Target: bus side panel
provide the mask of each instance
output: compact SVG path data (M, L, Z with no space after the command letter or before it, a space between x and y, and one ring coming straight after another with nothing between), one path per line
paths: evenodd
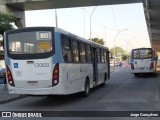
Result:
M107 66L106 68L107 64L103 63L99 63L98 66L98 73L99 71L98 76L98 85L104 82L104 77L106 71L107 74Z
M109 52L108 50L106 55L107 59L106 57L107 62L107 66L108 70L107 71L108 79L110 79L110 59Z
M88 76L90 81L90 85L91 89L93 87L93 83L92 72L91 73L92 69L92 64L77 64L63 63L65 64L61 64L60 71L60 81L63 81L66 86L66 94L70 94L79 92L84 91L84 87L86 78Z

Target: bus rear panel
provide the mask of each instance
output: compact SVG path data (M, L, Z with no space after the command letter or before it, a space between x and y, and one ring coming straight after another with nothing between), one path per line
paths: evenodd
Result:
M54 49L54 39L53 30L47 29L48 28L40 29L32 28L34 29L27 29L10 31L6 33L6 48L7 53L6 60L7 75L9 88L9 92L13 94L51 94L52 92L50 88L52 87L53 72L52 68L56 65L54 63L53 65L52 54L53 56L55 52Z
M131 59L131 70L133 74L137 75L139 73L155 73L156 71L156 56L155 51L151 48L140 48L138 49L134 49L132 50Z

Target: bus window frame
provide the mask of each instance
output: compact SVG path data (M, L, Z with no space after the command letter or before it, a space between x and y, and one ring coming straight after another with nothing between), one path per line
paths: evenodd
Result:
M24 29L26 28L18 29L13 31L11 30L12 31L7 31L6 34L6 41L7 53L8 57L16 60L20 60L33 59L39 59L48 58L55 54L55 41L54 28L46 27L38 27L40 28L32 27L34 28L30 28ZM11 34L18 33L27 32L31 32L34 31L47 31L51 32L52 39L51 37L52 43L52 50L49 52L43 53L27 54L11 54L9 51L9 41L8 36Z
M154 57L153 52L154 54L153 49L149 48L143 48L141 49L133 49L132 52L132 59L150 59ZM140 58L142 57L136 58L134 56L134 51L138 51L139 50L150 50L151 52L151 57L150 57Z
M86 52L85 43L83 42L79 42L79 53L80 63L86 63L87 61L86 60ZM84 57L85 57L84 59L81 54L82 50L82 46L83 48L85 53ZM83 62L83 60L84 60L84 61Z
M71 41L72 41L70 37L63 34L61 34L61 43L62 53L63 59L65 63L73 63L73 58L72 49L72 45ZM71 59L71 61L68 61L68 58L66 62L64 59L63 52L63 50L68 51L70 51ZM63 43L64 39L67 40L68 40L69 44L69 49L63 49Z
M79 63L80 63L80 59L79 50L79 44L78 40L74 39L72 39L71 42L72 51L73 63ZM78 53L77 51L78 56L78 60L79 61L75 62L74 56L75 58L73 51L74 53L74 49L73 45L75 41L77 43L77 47Z
M85 45L86 53L86 62L88 63L92 63L92 56L91 49L91 45L90 45L86 43ZM90 57L90 61L88 61L88 56L87 58L88 54ZM90 53L89 51L88 53L87 47L88 45Z

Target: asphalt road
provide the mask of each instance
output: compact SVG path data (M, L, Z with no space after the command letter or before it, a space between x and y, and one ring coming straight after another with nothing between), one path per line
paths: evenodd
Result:
M0 110L3 111L160 111L160 95L159 97L160 89L160 77L156 77L152 75L140 75L139 77L135 77L131 73L129 68L125 68L119 67L115 71L111 73L111 80L107 81L105 86L103 87L98 87L92 90L89 96L90 97L84 98L82 97L78 94L66 96L60 96L46 97L42 96L34 97L32 96L21 99L15 101L0 105ZM126 120L130 119L132 120L136 118L118 117L110 117L106 119L108 120ZM95 120L100 119L105 119L104 117L98 117L100 118L95 117L89 118L91 117L84 118L80 116L76 120L89 119ZM57 120L66 119L72 119L74 120L76 118L64 117L58 117ZM149 118L141 118L143 117L137 119L142 120L151 119ZM95 112L91 112L90 115L97 113ZM160 118L151 118L155 120ZM47 119L52 119L51 117L49 118L44 118ZM36 117L32 119L36 120ZM71 115L72 117L72 112Z

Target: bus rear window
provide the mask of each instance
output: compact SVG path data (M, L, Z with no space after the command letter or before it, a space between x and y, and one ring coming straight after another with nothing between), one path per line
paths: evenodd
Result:
M12 54L29 54L44 53L52 51L52 36L50 31L34 31L30 32L23 32L11 34L8 35L8 41L9 53Z
M136 59L144 59L151 58L152 57L152 53L150 49L145 49L141 50L134 50L133 53L133 58Z

